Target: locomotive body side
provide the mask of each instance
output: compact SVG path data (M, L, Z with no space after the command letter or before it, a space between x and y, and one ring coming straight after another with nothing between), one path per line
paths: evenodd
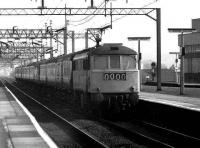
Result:
M29 80L32 81L35 79L35 66L29 66Z
M47 85L57 86L56 85L56 63L52 62L53 63L47 63L46 66L46 70L47 68L46 73L46 81Z
M88 91L88 83L90 83L86 80L88 80L88 52L83 52L85 53L76 54L73 59L73 69L72 74L73 88L75 91L84 92L82 93L87 93Z
M28 80L29 76L29 67L25 66L23 66L22 69L22 77L24 80Z
M45 63L41 63L43 64L40 64L39 69L40 67L39 72L40 70L39 81L41 83L46 83L47 72L46 68L46 64Z
M73 89L72 86L72 63L71 56L64 56L62 59L62 64L61 69L62 67L61 72L62 72L61 75L62 77L61 78L62 88L68 90L66 91L71 91Z
M56 63L55 64L55 83L57 84L55 84L57 88L62 88L63 84L63 70L62 72L63 68L62 69L63 65L63 61L59 59L59 61L58 59Z
M20 66L21 67L16 67L15 70L15 76L16 80L18 80L22 79L22 67Z

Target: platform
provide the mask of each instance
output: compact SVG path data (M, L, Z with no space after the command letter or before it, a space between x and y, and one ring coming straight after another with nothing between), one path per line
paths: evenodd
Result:
M53 141L51 139L42 129L31 114L27 110L22 104L20 104L19 100L12 95L7 88L5 88L1 83L0 88L0 147L3 148L53 148L57 147Z
M149 86L143 85L141 86L140 99L147 101L153 102L170 105L173 106L187 109L192 110L199 111L200 113L200 88L184 88L184 95L180 95L180 88L178 87L162 87L162 89L161 91L157 91L157 87L155 86Z

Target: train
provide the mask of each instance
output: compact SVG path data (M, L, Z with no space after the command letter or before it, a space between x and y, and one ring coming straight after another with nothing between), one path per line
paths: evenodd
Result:
M137 61L137 52L132 49L122 45L118 43L108 43L110 44L105 44L93 47L76 52L37 62L34 62L27 65L22 65L15 68L15 76L16 80L21 80L30 81L42 85L49 86L53 87L57 89L61 89L67 92L71 93L78 98L81 107L88 106L88 104L90 109L107 112L111 112L112 111L116 113L122 112L126 110L134 110L134 108L137 104L139 99L140 87L140 81L138 68Z

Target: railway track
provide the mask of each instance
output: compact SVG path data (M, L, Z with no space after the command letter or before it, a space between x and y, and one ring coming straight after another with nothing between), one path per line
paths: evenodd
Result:
M11 84L4 79L5 80L1 80L2 84L9 89L15 92L20 93L20 96L22 96L29 99L29 101L32 100L32 103L35 103L47 112L56 118L56 120L62 121L64 124L66 129L67 127L70 132L70 135L72 135L72 139L75 138L75 139L73 140L78 141L78 145L81 147L87 147L104 148L108 148L108 146L101 142L96 139L87 133L83 131L74 125L72 124L64 118L46 106L30 96L24 92L22 90Z
M98 120L102 123L108 127L110 127L114 129L129 139L134 139L139 143L143 144L148 147L193 147L199 145L200 145L200 139L184 134L155 125L146 122L142 122L138 120L134 120L131 122L114 122L103 120ZM74 128L74 126L68 121L60 115L59 115L28 95L18 88L15 87L17 86L12 86L12 84L8 84L12 87L30 99L34 100L36 102L55 116L61 120L62 120L68 124L69 124L69 128ZM93 138L92 142L90 141L87 142L87 137L84 143L86 143L86 148L87 146L91 147L93 144L95 148L96 147L109 147L108 146L104 144ZM91 136L86 133L82 131L81 131L77 128L75 128L75 131L78 130L78 132L83 132L84 133L78 134L80 138L81 139L85 139L83 138L86 134L90 140ZM131 147L127 145L126 145L122 145L122 147ZM95 142L97 142L97 146L95 144Z
M114 128L120 133L124 133L121 135L125 135L128 139L134 140L133 139L139 143L146 146L147 147L170 147L165 145L159 143L153 139L148 139L141 136L138 136L138 134L129 133L129 134L126 133L126 129L120 128L122 129L118 128L112 124L110 124L111 122L108 123L104 122L105 126L106 126L110 128ZM15 86L11 84L8 82L6 83L9 83L9 87L11 87L18 91L19 92L23 95L24 95L38 104L47 110L49 111L47 112L53 113L53 115L62 120L68 124L69 124L69 128L74 128L74 126L68 121L60 115L59 115L41 103L24 92ZM88 147L108 147L100 142L97 142L97 146L95 144L96 141L99 141L92 138L93 139L92 142L85 140L84 140L87 144L88 142ZM118 145L118 147L131 147L131 144L121 144L123 145ZM86 134L83 132L78 130L78 128L76 128L74 129L79 131L78 132L81 132L80 138L83 139L83 138L82 134ZM80 133L76 134L78 135ZM89 138L91 137L90 135ZM86 135L88 135L87 133Z
M146 143L153 147L165 147L169 148L182 147L196 147L200 146L200 139L172 130L162 127L146 122L137 120L134 120L130 122L113 122L105 120L100 120L100 122L107 124L120 131L126 135L130 137L137 137L142 140Z

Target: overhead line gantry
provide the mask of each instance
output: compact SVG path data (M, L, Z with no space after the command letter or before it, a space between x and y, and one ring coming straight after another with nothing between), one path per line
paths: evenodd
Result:
M20 39L18 38L23 39L42 39L40 38L44 39L51 38L51 35L45 30L47 29L16 29L13 33L13 29L0 29L0 39L16 39L14 38ZM61 32L57 32L57 30L53 29L52 28L53 33L53 37L63 38L63 33ZM82 38L84 38L84 34L82 33L75 33L74 36L75 39ZM71 38L72 36L72 32L70 29L67 33L68 38Z
M151 13L157 9L160 9L158 8L41 8L43 9L39 8L0 8L0 15L4 15L8 16L13 15L105 15L145 15L151 17L150 14Z
M161 25L160 8L98 8L94 7L84 8L50 8L42 7L40 8L0 8L0 15L4 16L19 15L45 15L66 15L64 16L71 15L105 15L103 16L110 15L112 18L112 16L121 15L143 15L148 17L156 21L157 42L157 90L161 90ZM154 12L156 12L156 16L152 16L153 11Z

